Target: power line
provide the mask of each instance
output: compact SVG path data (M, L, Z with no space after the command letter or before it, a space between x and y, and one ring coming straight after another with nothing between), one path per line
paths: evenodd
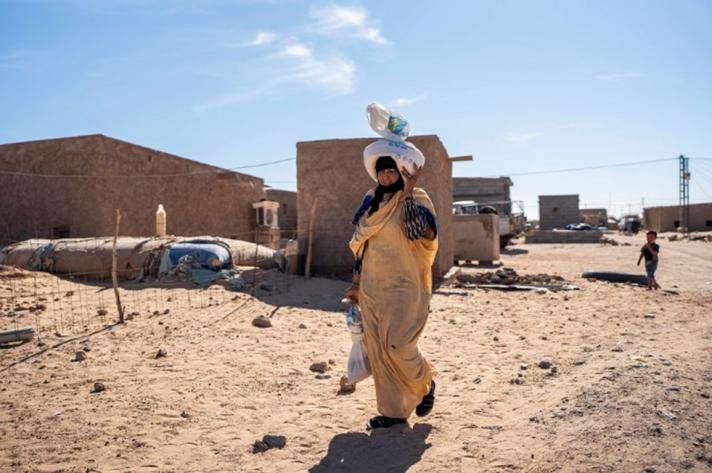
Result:
M712 198L712 195L708 194L705 190L701 183L698 181L694 175L691 176L692 178L696 185L697 184L699 188L707 197Z
M516 173L505 174L506 176L511 177L547 174L584 171L628 166L671 161L679 159L677 158L665 158L663 159L649 160L630 162L610 164L575 168L570 168L551 170L539 171L535 171Z
M31 173L16 171L4 171L0 170L0 174L18 176L49 178L100 178L104 179L113 178L126 178L130 179L145 178L149 179L167 177L192 176L206 174L218 174L227 173L238 170L243 169L263 167L290 161L296 160L296 157L278 160L229 168L217 168L212 170L198 171L182 173L160 174L124 175L94 175L62 174L53 174Z
M91 175L69 174L55 174L33 173L17 171L4 171L0 170L0 174L5 175L48 178L99 178L103 179L118 178L130 179L137 178L154 178L188 176L192 176L204 174L217 174L245 169L259 168L296 160L296 157L282 159L249 165L226 168L219 168L212 170L188 172L184 173L125 175ZM514 173L510 173L505 175L513 177L561 173L613 168L671 161L679 158L664 158L662 159L648 160L572 168L568 168L549 170ZM699 157L690 159L699 160L712 161L712 158ZM294 181L278 181L281 182L296 182Z

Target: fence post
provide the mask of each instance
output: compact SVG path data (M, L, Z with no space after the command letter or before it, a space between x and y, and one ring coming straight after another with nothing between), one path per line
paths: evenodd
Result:
M310 215L308 230L308 243L306 259L305 268L305 278L310 280L311 276L311 265L313 249L313 235L314 223L316 212L318 198L315 198L311 208Z
M112 282L116 300L119 319L119 323L124 323L124 312L121 304L118 286L117 263L117 243L121 214L119 209L116 209L116 222L115 229L112 252Z

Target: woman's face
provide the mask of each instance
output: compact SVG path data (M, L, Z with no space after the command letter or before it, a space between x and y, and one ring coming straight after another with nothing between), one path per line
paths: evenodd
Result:
M380 185L386 187L396 183L399 178L399 172L395 169L386 169L379 171L377 175L378 181Z

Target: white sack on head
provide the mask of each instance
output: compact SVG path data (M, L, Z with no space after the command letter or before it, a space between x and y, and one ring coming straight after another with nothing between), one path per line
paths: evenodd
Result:
M364 164L368 173L374 181L377 181L376 162L380 156L389 156L393 158L397 164L400 172L404 168L410 173L415 172L416 167L421 168L425 163L425 158L422 152L411 143L402 141L396 141L384 139L380 139L364 148Z

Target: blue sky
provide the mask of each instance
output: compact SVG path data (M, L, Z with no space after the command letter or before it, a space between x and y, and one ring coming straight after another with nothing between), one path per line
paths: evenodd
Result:
M0 0L0 143L95 133L100 133L224 167L233 167L295 156L296 141L331 138L374 136L365 119L365 105L375 100L393 107L411 121L413 134L439 134L451 155L474 154L474 162L454 164L455 176L483 176L667 158L681 155L712 158L712 1L582 1L320 2L240 0L169 1L147 0ZM677 161L583 172L514 177L513 198L524 200L529 215L535 218L538 194L579 193L581 205L609 207L616 214L648 204L677 203ZM712 201L712 161L692 160L691 202ZM295 189L295 165L291 162L248 171L278 188Z

